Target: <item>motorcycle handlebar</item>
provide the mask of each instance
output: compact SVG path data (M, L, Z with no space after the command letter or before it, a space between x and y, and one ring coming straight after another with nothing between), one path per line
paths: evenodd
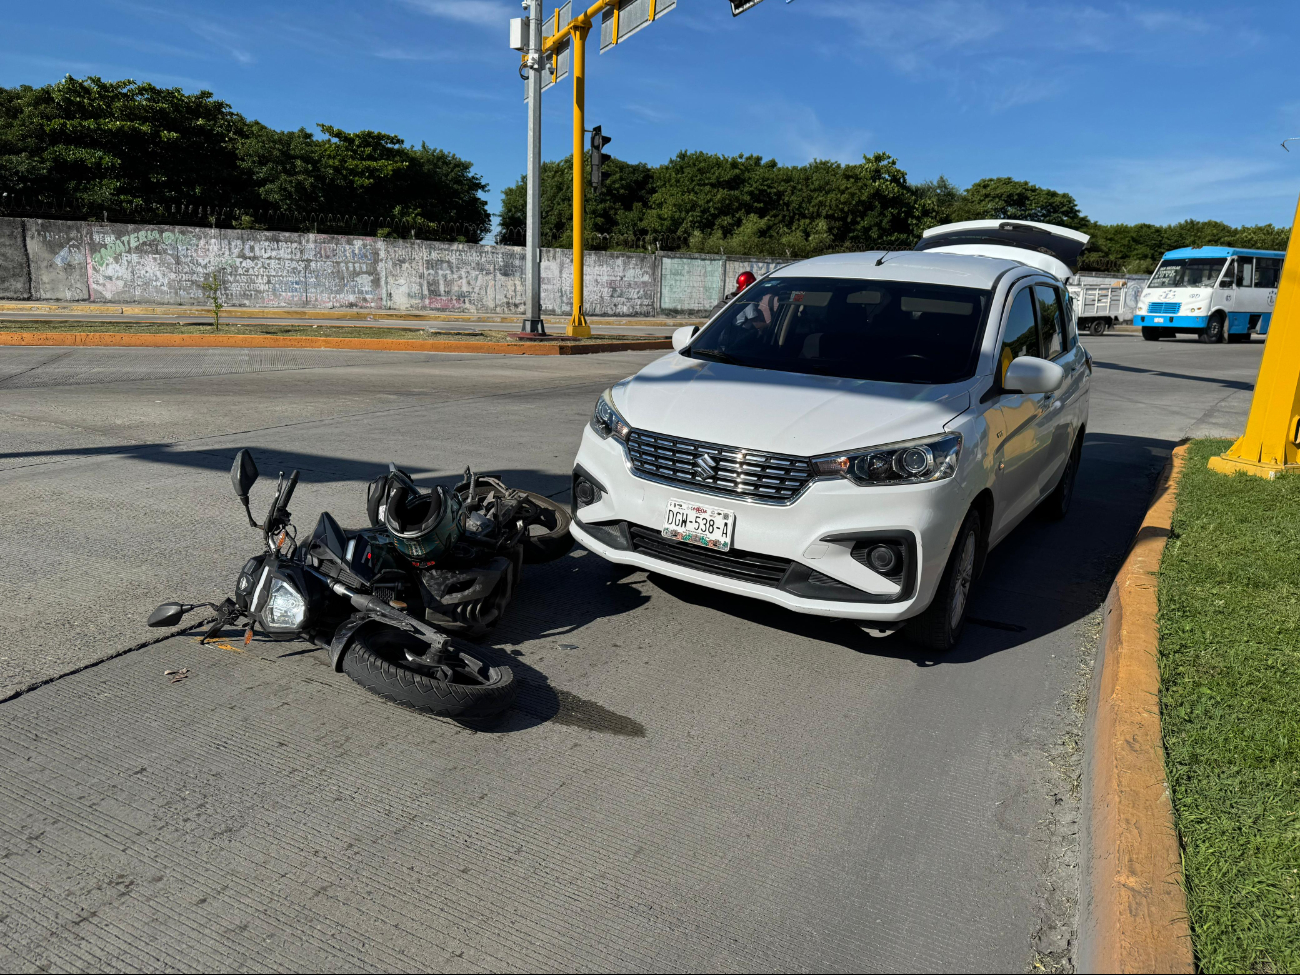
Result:
M291 499L299 479L299 471L295 469L291 474L285 487L283 493L283 497L277 502L277 510L283 512L287 507Z

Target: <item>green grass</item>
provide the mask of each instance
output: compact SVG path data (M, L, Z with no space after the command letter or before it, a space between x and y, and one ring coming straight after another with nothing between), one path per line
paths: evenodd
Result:
M1229 447L1229 441L1207 440L1192 443L1179 492L1172 533L1160 570L1159 611L1162 726L1176 821L1182 843L1189 914L1199 970L1209 972L1300 972L1300 475L1270 481L1246 475L1226 476L1208 471L1207 458Z

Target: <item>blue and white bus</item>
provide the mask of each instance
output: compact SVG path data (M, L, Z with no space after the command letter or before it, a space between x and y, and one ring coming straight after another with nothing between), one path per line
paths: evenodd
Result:
M1182 333L1196 334L1204 343L1249 341L1254 334L1267 334L1282 270L1284 252L1221 247L1193 247L1173 250L1165 254L1141 295L1134 323L1141 327L1143 339L1152 341Z

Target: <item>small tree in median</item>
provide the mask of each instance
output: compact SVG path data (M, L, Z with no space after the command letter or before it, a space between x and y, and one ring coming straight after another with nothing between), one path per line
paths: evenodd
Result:
M214 331L219 331L220 313L224 306L219 298L223 286L223 282L219 271L214 270L211 274L200 282L200 288L211 304L213 311Z

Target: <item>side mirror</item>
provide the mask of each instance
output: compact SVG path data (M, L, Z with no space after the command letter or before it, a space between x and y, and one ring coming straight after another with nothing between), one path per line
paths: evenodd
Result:
M231 481L236 495L241 501L246 502L251 488L260 475L250 452L246 449L242 449L236 454L231 470Z
M172 627L177 625L185 614L196 607L192 605L170 602L159 605L147 619L147 625L151 627Z
M1057 364L1041 358L1029 356L1022 356L1015 359L1008 365L1002 385L1005 391L1030 394L1056 392L1064 383L1064 369Z
M679 328L673 332L671 337L673 349L679 351L689 345L699 329L699 326L693 325L687 325Z

